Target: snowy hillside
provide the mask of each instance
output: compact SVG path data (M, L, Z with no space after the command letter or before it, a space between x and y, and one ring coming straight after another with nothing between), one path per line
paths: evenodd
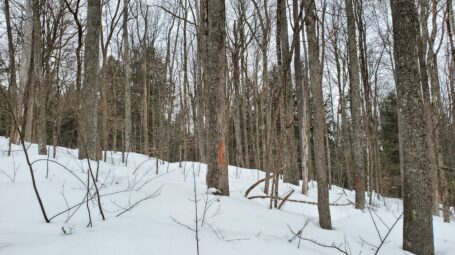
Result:
M317 205L288 202L280 209L269 209L269 199L249 199L244 197L245 190L265 174L257 170L229 168L231 197L215 197L206 193L205 178L206 165L192 162L173 163L159 162L157 170L156 160L143 155L129 153L127 167L121 162L121 153L108 153L107 163L92 162L92 170L98 173L98 186L106 221L101 220L94 188L90 179L90 202L85 204L88 161L78 161L76 151L64 148L58 148L56 161L37 155L37 145L30 145L29 150L39 191L42 197L47 214L52 219L50 224L44 223L32 186L29 170L21 147L14 145L12 157L7 157L7 140L0 137L0 255L25 255L136 254L197 254L196 225L199 239L199 254L205 255L258 254L262 255L293 254L373 254L385 238L379 254L406 254L401 248L402 225L401 214L402 210L401 199L375 199L373 206L363 212L354 208L350 201L354 201L354 193L334 186L330 192L330 202L338 205L331 208L334 230L330 231L323 230L318 226ZM455 254L455 223L443 223L441 218L434 217L435 246L437 254ZM316 183L311 183L309 196L301 196L299 187L280 183L280 196L295 188L290 200L316 201ZM262 195L262 184L252 190L249 196ZM88 208L92 219L92 227L86 227L89 223ZM388 236L388 230L396 221L397 223ZM293 234L300 232L301 239Z

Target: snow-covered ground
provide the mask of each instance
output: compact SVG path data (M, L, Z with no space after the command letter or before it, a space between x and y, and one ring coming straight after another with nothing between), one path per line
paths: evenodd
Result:
M235 254L261 255L274 254L344 254L335 248L322 247L307 240L301 240L291 233L298 233L301 229L301 237L329 246L335 246L348 254L373 254L403 210L401 200L388 198L376 200L370 210L358 211L352 205L342 206L331 206L331 213L334 230L322 230L318 224L316 205L286 202L281 210L268 208L269 200L254 199L250 200L244 197L244 191L265 174L261 171L229 167L230 197L217 197L207 194L205 182L206 165L193 162L171 163L159 161L158 168L154 158L132 153L128 155L127 167L121 161L121 154L108 152L107 164L92 162L93 173L99 172L98 185L106 221L102 221L96 199L91 199L88 205L92 219L92 227L87 227L89 221L87 203L82 203L86 197L88 162L77 160L77 151L58 147L56 160L43 156L37 156L37 145L30 145L28 150L31 157L39 191L42 197L48 217L52 217L51 224L45 224L34 194L30 175L21 146L13 146L13 155L7 158L7 139L0 137L0 255L50 255L57 254L72 255L91 254L102 255L129 254L197 254L195 232L197 219L200 254L230 255ZM443 223L441 217L434 217L435 248L438 254L455 254L455 223ZM387 237L379 254L409 254L401 250L402 220L401 218ZM291 199L317 202L316 183L311 182L309 196L301 196L299 187L280 183L280 196L295 188ZM345 204L354 201L354 193L334 186L330 192L330 202L338 204ZM262 195L262 183L252 191L249 196ZM90 179L91 197L96 193ZM59 213L74 206L74 208L55 217ZM197 202L197 217L195 203L195 194Z

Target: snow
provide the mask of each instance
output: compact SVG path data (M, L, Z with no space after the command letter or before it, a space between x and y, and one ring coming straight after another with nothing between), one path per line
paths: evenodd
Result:
M378 246L381 241L372 219L374 219L382 239L389 229L384 224L391 226L402 213L402 200L390 198L375 199L369 211L355 210L352 204L345 206L331 206L331 213L334 230L322 230L318 224L316 205L287 202L281 210L268 208L269 200L255 199L250 200L244 197L244 191L265 174L260 171L229 166L230 197L213 196L205 184L206 165L195 162L170 163L159 160L157 175L156 159L129 152L127 165L121 163L121 153L108 152L107 162L91 162L92 171L99 171L98 185L106 220L102 221L95 198L89 204L93 227L86 227L89 222L86 203L70 211L52 219L51 224L45 224L32 187L30 175L21 146L12 145L13 155L7 158L8 140L0 136L0 255L105 254L197 254L195 232L195 193L197 198L197 217L200 254L226 255L231 254L265 255L270 254L343 254L333 248L323 248L309 241L294 239L290 229L296 234L305 225L301 236L326 245L334 245L351 254L374 254L376 249L372 245ZM28 150L32 160L38 188L49 218L84 200L86 193L88 161L77 160L77 150L58 147L56 160L37 155L37 146L31 143ZM452 254L455 250L455 223L442 223L441 217L433 217L436 254ZM402 220L400 218L378 254L410 254L401 250ZM308 197L300 194L301 187L280 183L280 196L292 189L297 191L289 198L298 200L317 201L317 183L311 182ZM330 192L330 202L344 204L354 200L354 192L334 186ZM249 196L262 195L263 183L250 192ZM92 185L91 195L95 192Z

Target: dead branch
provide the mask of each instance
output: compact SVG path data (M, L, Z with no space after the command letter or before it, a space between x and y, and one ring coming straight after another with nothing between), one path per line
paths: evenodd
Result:
M245 191L245 195L243 196L247 197L252 190L261 183L274 177L274 175L271 175L267 177L261 179L256 182Z
M293 235L293 237L288 241L291 242L296 239L307 241L308 241L321 247L333 249L338 251L343 254L347 255L351 255L345 250L341 249L341 245L335 245L335 243L333 243L330 245L318 242L318 241L311 239L303 237L302 236L303 228L295 234L294 232L288 224L288 228Z
M281 209L284 204L295 191L296 190L292 190L283 198L278 207L278 209Z

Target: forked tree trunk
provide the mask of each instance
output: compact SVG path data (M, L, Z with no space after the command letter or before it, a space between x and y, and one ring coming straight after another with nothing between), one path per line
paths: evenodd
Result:
M280 35L281 55L281 71L280 69L281 79L280 84L283 95L283 111L281 132L283 132L285 143L283 147L284 156L283 160L285 165L283 173L283 181L292 184L299 185L300 176L300 172L297 165L296 143L294 125L294 92L292 86L291 79L290 60L292 56L290 54L288 37L288 27L286 9L287 11L287 5L285 0L279 0L277 8L277 29L280 29L280 33L276 33ZM299 30L294 34L298 34Z
M309 120L307 117L308 106L307 93L308 95L307 81L303 82L303 70L301 56L300 30L301 22L299 15L299 1L293 0L293 13L294 29L298 32L295 32L293 37L294 51L294 60L295 80L297 103L298 124L300 145L300 153L302 184L302 193L307 195L308 191L308 125Z
M361 74L364 91L365 111L364 115L366 138L367 157L368 183L368 190L370 194L369 199L369 204L372 205L372 194L375 189L374 184L374 174L376 171L376 165L374 153L375 149L374 144L375 144L373 135L374 131L374 124L372 104L371 95L371 85L369 72L367 60L368 58L367 53L368 51L366 41L366 32L364 27L365 25L363 19L363 2L357 0L357 19L359 38L359 54Z
M430 68L429 68L426 56L430 54L431 49L427 50L428 46L428 33L427 24L428 14L427 16L428 5L426 1L419 0L420 12L422 22L420 23L421 27L421 35L419 32L417 39L417 52L419 61L420 75L424 106L424 112L426 128L426 138L429 162L429 169L431 173L432 181L431 183L433 195L433 215L439 215L439 203L438 180L438 169L436 140L434 138L435 128L435 123L433 122L431 97L430 92L430 81L429 76Z

